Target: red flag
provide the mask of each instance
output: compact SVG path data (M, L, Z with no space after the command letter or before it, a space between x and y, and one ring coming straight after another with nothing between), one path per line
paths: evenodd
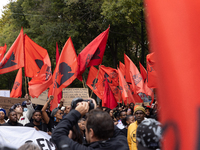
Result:
M57 97L57 96L62 90L64 88L71 84L76 78L77 76L77 70L78 66L77 61L77 57L72 41L70 36L69 38L65 44L62 51L55 69L53 75L53 84L50 88L48 96L49 95L54 95L54 98L51 105L51 110L53 110L56 106L57 108L58 101L54 99Z
M126 73L125 66L122 62L119 62L119 68L123 76L125 77Z
M33 77L37 75L41 69L44 64L47 64L47 66L51 67L51 63L49 58L47 50L37 44L33 41L26 35L25 36L25 76L33 78L31 77Z
M44 91L52 84L52 77L51 68L46 64L44 64L41 69L39 73L33 78L32 79L28 84L29 86L29 92L30 96L34 98L35 97L37 97Z
M144 82L140 73L135 65L131 60L126 54L124 54L124 58L126 71L126 80L128 83L132 83L130 84L132 91L136 91L136 93L144 93ZM135 84L136 89L134 89L134 84ZM133 82L131 81L134 81L134 83Z
M105 79L105 87L104 94L102 102L102 106L107 107L111 109L115 108L117 105L118 105L116 100L115 99L110 87L109 86L107 79Z
M18 71L18 73L17 73L15 81L11 92L10 97L16 98L21 97L22 93L22 69L21 67Z
M146 70L140 62L139 61L140 71L141 75L143 79L143 81L145 81L147 77L147 71Z
M6 54L2 60L1 59L0 66L0 74L2 74L10 72L18 69L24 67L24 40L23 29L21 29L20 33L15 41Z
M4 46L0 46L0 62L2 60L6 51L7 47L6 43Z
M180 150L200 150L200 145L199 141L200 137L200 114L199 87L200 83L199 76L200 72L198 66L200 58L200 47L199 42L200 28L200 20L196 17L200 15L200 0L192 1L186 0L176 1L172 0L162 1L164 0L158 1L146 0L148 26L150 45L151 51L155 52L156 70L158 78L156 79L158 91L158 106L161 108L159 112L163 130L162 139L164 139L162 149L167 150L179 149Z
M151 88L155 88L157 87L156 82L157 74L156 76L155 65L155 58L154 53L150 53L152 54L148 54L146 57L147 61L147 86Z
M120 99L120 92L118 86L119 88L119 80L118 71L115 69L110 67L106 67L103 65L102 64L100 70L103 71L102 75L103 73L102 79L103 77L102 81L103 79L103 86L105 86L105 79L107 79L109 86L111 89L116 100L119 101Z
M133 102L134 103L136 103L131 92L129 87L126 81L125 80L125 79L122 74L119 68L118 70L119 78L119 82L120 90L122 94L122 99L123 99L125 104Z
M83 49L78 56L78 74L77 78L81 81L82 81L82 75L86 68L92 66L101 64L103 57L107 41L109 31L109 27L107 30L103 32L98 36Z
M149 88L147 85L147 71L146 70L141 63L139 63L140 67L140 71L144 81L144 90L146 95L151 96L152 100L151 104L152 104L154 99L154 95L153 88Z
M56 41L56 64L58 64L58 61L60 56L58 48L58 45ZM57 99L58 97L58 102L59 104L62 97L62 91L58 94Z
M101 99L103 99L104 88L102 83L103 81L103 77L102 79L103 74L102 74L100 70L99 73L98 72L98 70L93 66L91 66L90 69L88 76L87 81L86 83L91 90ZM97 72L98 73L98 77L97 74ZM97 76L97 80L96 78Z

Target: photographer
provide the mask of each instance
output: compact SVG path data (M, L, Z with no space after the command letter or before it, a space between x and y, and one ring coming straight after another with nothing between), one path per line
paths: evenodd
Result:
M87 102L83 101L78 103L75 109L70 111L70 112L57 126L52 135L52 139L53 141L56 145L58 149L63 150L61 149L70 150L94 150L92 149L99 150L108 150L112 149L119 150L129 150L128 146L127 141L125 136L118 134L120 133L118 129L116 127L114 131L114 124L109 114L100 110L95 109L90 111L87 115L85 132L86 136L86 139L88 144L84 145L79 144L68 137L69 131L72 130L73 125L77 124L78 120L88 112L90 108L89 103L91 102Z

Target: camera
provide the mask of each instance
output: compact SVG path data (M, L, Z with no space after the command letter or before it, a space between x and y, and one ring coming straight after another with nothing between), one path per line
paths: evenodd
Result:
M82 102L88 102L89 101L89 111L93 109L94 109L94 104L92 100L83 100L85 99L79 98L74 98L71 103L71 109L75 109L77 105L77 103Z

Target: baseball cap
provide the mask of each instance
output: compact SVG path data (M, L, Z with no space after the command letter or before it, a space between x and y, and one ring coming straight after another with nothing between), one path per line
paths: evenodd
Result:
M160 122L159 122L154 119L149 118L142 121L139 125L137 129L136 136L138 143L138 150L159 150L161 145L160 143L161 139L161 126Z

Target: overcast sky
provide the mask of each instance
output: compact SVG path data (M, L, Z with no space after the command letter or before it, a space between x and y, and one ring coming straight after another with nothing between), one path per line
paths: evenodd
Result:
M3 5L4 6L9 3L9 0L0 0L0 18L1 18L3 9Z

